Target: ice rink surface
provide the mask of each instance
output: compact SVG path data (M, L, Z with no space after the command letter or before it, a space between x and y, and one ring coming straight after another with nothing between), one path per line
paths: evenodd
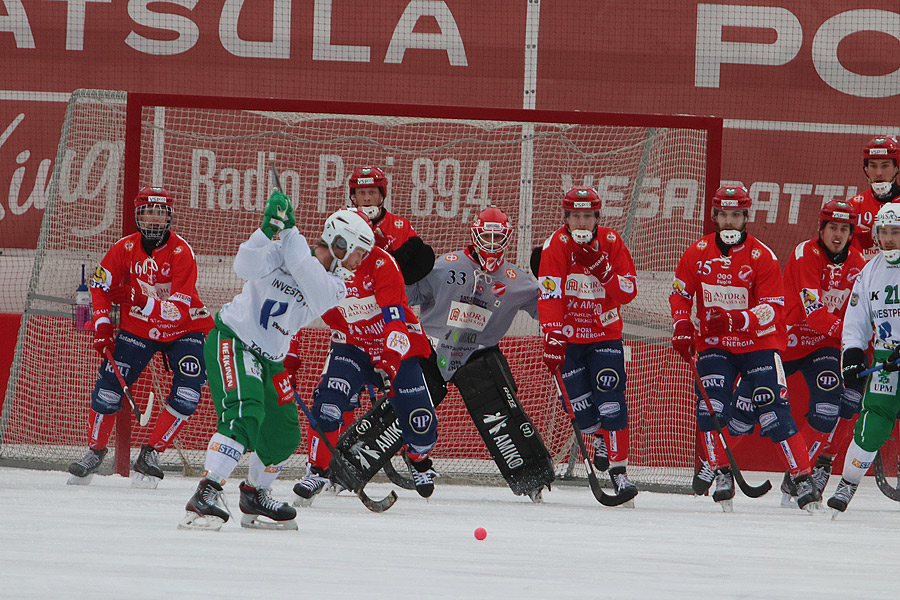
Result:
M383 515L369 512L353 495L321 493L312 507L298 510L299 531L264 531L241 529L236 479L225 485L233 517L219 533L176 530L197 480L169 474L156 490L133 489L128 478L97 475L90 486L66 486L67 473L0 467L0 598L21 599L182 599L420 599L697 598L825 599L830 598L897 598L900 573L897 548L900 543L900 506L881 495L870 476L863 482L847 513L832 521L830 508L815 515L780 507L780 475L768 474L776 489L756 501L737 494L732 514L725 514L709 498L643 492L636 498L636 509L599 506L587 487L556 486L538 506L504 488L439 485L429 502L403 489L395 506ZM277 481L273 492L279 499L292 499L291 481ZM366 489L372 497L383 497L392 486L374 483ZM487 539L478 542L472 533L478 526L487 529ZM766 474L748 473L750 483L759 484ZM834 476L827 490L829 496L838 482Z

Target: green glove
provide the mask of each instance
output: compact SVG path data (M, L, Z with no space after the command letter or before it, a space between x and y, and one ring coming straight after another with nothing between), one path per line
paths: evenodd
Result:
M289 228L294 226L296 222L290 200L286 195L278 191L274 191L269 198L265 207L263 221L260 228L269 239L273 238L275 234L284 229Z

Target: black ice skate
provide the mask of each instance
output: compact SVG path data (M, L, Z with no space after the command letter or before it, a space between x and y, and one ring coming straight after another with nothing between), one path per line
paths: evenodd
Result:
M604 437L599 431L594 439L594 453L593 460L595 468L599 471L604 472L609 468L609 464L608 453Z
M733 499L735 495L734 480L730 468L727 467L717 470L716 477L716 488L713 494L713 500L722 507L724 512L733 512Z
M840 513L845 511L850 501L858 488L858 484L851 483L842 478L832 497L827 500L827 505L833 509L832 520Z
M695 495L703 495L707 493L715 477L715 471L712 469L707 461L701 459L701 464L695 473L692 480L692 490Z
M638 493L637 487L627 478L626 469L624 466L614 467L609 469L609 473L615 494L618 499L622 500L621 506L632 508L634 507L633 499Z
M329 475L328 471L314 466L308 465L306 475L297 483L293 487L294 493L298 496L294 501L293 506L310 507L314 499L329 483Z
M820 494L824 493L825 488L832 472L832 457L821 455L819 455L813 468L812 473L812 478L815 486Z
M797 496L797 503L798 507L811 513L821 506L822 497L819 491L816 487L811 476L807 474L799 476L795 481Z
M214 481L205 478L200 481L194 494L186 505L186 514L178 529L187 529L219 531L224 523L228 521L230 515L224 503L224 493L221 485ZM221 499L222 504L218 503Z
M68 470L71 475L67 482L68 485L88 485L91 481L94 475L102 464L104 458L109 450L105 448L100 450L89 448L88 452L79 460L73 463L69 466Z
M797 487L790 475L789 471L786 470L780 488L782 492L781 506L787 508L795 507L798 494Z
M432 469L433 464L430 458L426 458L420 461L412 461L404 449L402 455L408 467L418 493L422 498L428 498L433 494L434 488L434 479L439 476L437 472Z
M131 476L132 487L150 489L155 489L164 477L163 471L160 469L158 459L159 454L150 444L144 444L141 449L137 458L133 466L133 472Z
M297 514L296 509L284 502L277 501L271 497L269 488L251 486L246 480L240 484L240 501L239 506L242 513L241 527L248 528L284 530L298 530L295 519Z

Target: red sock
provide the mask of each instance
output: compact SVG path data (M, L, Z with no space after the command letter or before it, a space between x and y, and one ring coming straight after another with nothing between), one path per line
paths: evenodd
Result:
M116 414L103 415L98 413L91 409L89 417L90 437L89 447L94 449L101 450L106 448L116 420Z
M703 443L702 445L706 454L707 460L712 470L717 470L729 464L721 441L716 431L702 432Z
M313 428L309 426L308 433L308 461L311 465L319 468L323 470L328 470L331 458L331 453L326 445L322 442L320 438ZM335 431L326 433L327 439L331 442L332 446L336 445L341 432L341 429Z
M807 445L802 433L797 432L788 439L778 443L784 457L786 466L793 478L802 475L809 474L811 470Z
M808 456L810 464L814 464L817 457L823 450L829 438L829 434L816 430L807 423L801 428L801 433L808 447Z
M168 410L163 410L160 415L149 439L149 444L160 453L171 447L175 437L187 420L175 416Z
M834 458L843 451L849 442L848 439L854 423L853 419L848 419L840 418L837 424L821 450L820 454Z
M629 455L629 431L627 427L618 431L612 431L602 430L602 434L608 450L608 457L611 466L620 466L626 463Z

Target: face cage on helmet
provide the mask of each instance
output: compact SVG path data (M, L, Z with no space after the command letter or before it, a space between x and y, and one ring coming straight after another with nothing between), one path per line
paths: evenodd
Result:
M165 204L153 203L149 203L138 206L135 210L135 222L136 228L141 235L147 239L157 241L161 239L170 228L173 217L173 211L171 207ZM141 225L141 218L146 210L150 208L157 208L160 207L164 208L167 216L165 224L154 224L150 227Z

